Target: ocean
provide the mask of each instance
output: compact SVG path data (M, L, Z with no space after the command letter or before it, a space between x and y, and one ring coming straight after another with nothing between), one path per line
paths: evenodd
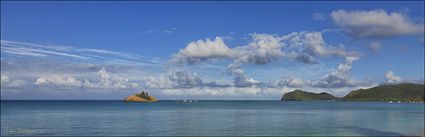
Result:
M186 103L179 101L163 101L155 103L131 103L119 101L23 101L1 100L1 136L11 135L60 136L98 135L105 136L226 136L240 135L245 136L306 136L310 135L325 136L340 136L344 135L357 136L391 136L412 135L419 136L424 134L424 103L397 103L375 102L315 101L215 101L198 100L198 102Z

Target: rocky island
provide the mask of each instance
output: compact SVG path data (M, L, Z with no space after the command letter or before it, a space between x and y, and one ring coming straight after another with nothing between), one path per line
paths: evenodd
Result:
M340 99L330 94L324 92L320 93L313 93L300 90L294 90L294 91L286 93L282 96L281 100L284 101L284 100L287 101L291 100L294 101L299 101L316 100L335 100Z
M402 84L385 85L381 85L367 89L361 89L352 91L344 97L340 98L334 96L330 94L324 92L320 93L313 93L300 90L296 90L284 94L281 99L283 101L292 101L296 100L296 101L319 100L331 100L354 101L390 101L413 102L425 102L424 94L425 92L423 84L402 83Z
M127 97L124 101L127 102L156 102L160 101L158 100L154 97L148 94L148 92L142 91L141 93L137 93L133 95Z

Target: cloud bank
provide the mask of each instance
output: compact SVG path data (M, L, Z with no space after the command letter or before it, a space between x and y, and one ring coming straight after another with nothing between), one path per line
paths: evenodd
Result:
M333 11L330 15L334 23L342 28L355 38L386 38L405 35L413 35L424 34L424 23L413 22L407 15L397 12L388 12L384 10L379 9L366 11L367 10L359 10L347 11L342 9L340 10Z
M233 48L229 48L219 36L212 40L208 39L195 41L190 43L173 56L170 60L171 64L182 65L196 65L209 60L230 60L231 62L225 71L229 75L233 76L233 83L225 86L238 87L249 87L253 86L268 87L301 87L306 86L326 88L354 87L361 83L352 79L349 75L353 61L359 59L358 53L354 52L349 52L342 48L333 46L326 43L322 36L322 32L294 32L289 34L280 36L272 34L251 34L251 42L243 46L237 46ZM304 80L296 78L292 76L283 79L272 81L264 81L262 82L248 76L242 66L251 64L260 66L271 63L274 61L290 61L308 65L320 63L315 59L322 57L340 57L345 59L344 63L340 64L336 70L327 74L321 78L316 80ZM167 83L165 78L161 78L157 83Z
M109 89L134 89L140 86L136 83L132 83L126 78L121 77L117 75L112 75L107 72L105 68L101 68L97 73L98 77L94 80L84 79L80 79L70 76L52 75L45 77L39 77L34 83L34 85L40 86L44 86L62 89L73 88L80 88Z

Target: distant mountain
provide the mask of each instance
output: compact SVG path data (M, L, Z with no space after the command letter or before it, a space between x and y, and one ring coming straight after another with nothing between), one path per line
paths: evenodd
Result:
M313 93L300 90L294 90L294 91L286 93L282 96L281 100L284 101L299 101L316 100L335 100L340 99L330 94L324 92L320 93Z
M419 84L403 83L405 84L386 85L382 85L367 89L361 89L350 92L349 94L342 98L343 100L352 101L401 101L408 102L413 101L417 102L420 101L424 101L424 86L423 84Z

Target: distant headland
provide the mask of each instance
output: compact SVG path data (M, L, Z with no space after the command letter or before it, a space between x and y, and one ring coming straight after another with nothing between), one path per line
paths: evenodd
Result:
M313 93L300 90L298 90L298 89L291 92L287 93L282 96L281 100L288 100L299 101L316 100L335 100L340 99L328 93L323 92L321 93Z
M295 100L299 101L314 100L331 100L354 101L391 101L414 102L425 102L424 95L424 85L422 84L403 83L403 84L386 85L382 85L374 87L367 89L361 89L352 91L344 97L340 98L334 96L328 93L323 92L318 94L300 90L296 90L284 94L281 99L283 101L288 101Z
M127 102L157 102L160 100L158 100L154 97L148 94L150 93L143 91L139 92L141 93L137 93L133 95L127 97L124 101Z

